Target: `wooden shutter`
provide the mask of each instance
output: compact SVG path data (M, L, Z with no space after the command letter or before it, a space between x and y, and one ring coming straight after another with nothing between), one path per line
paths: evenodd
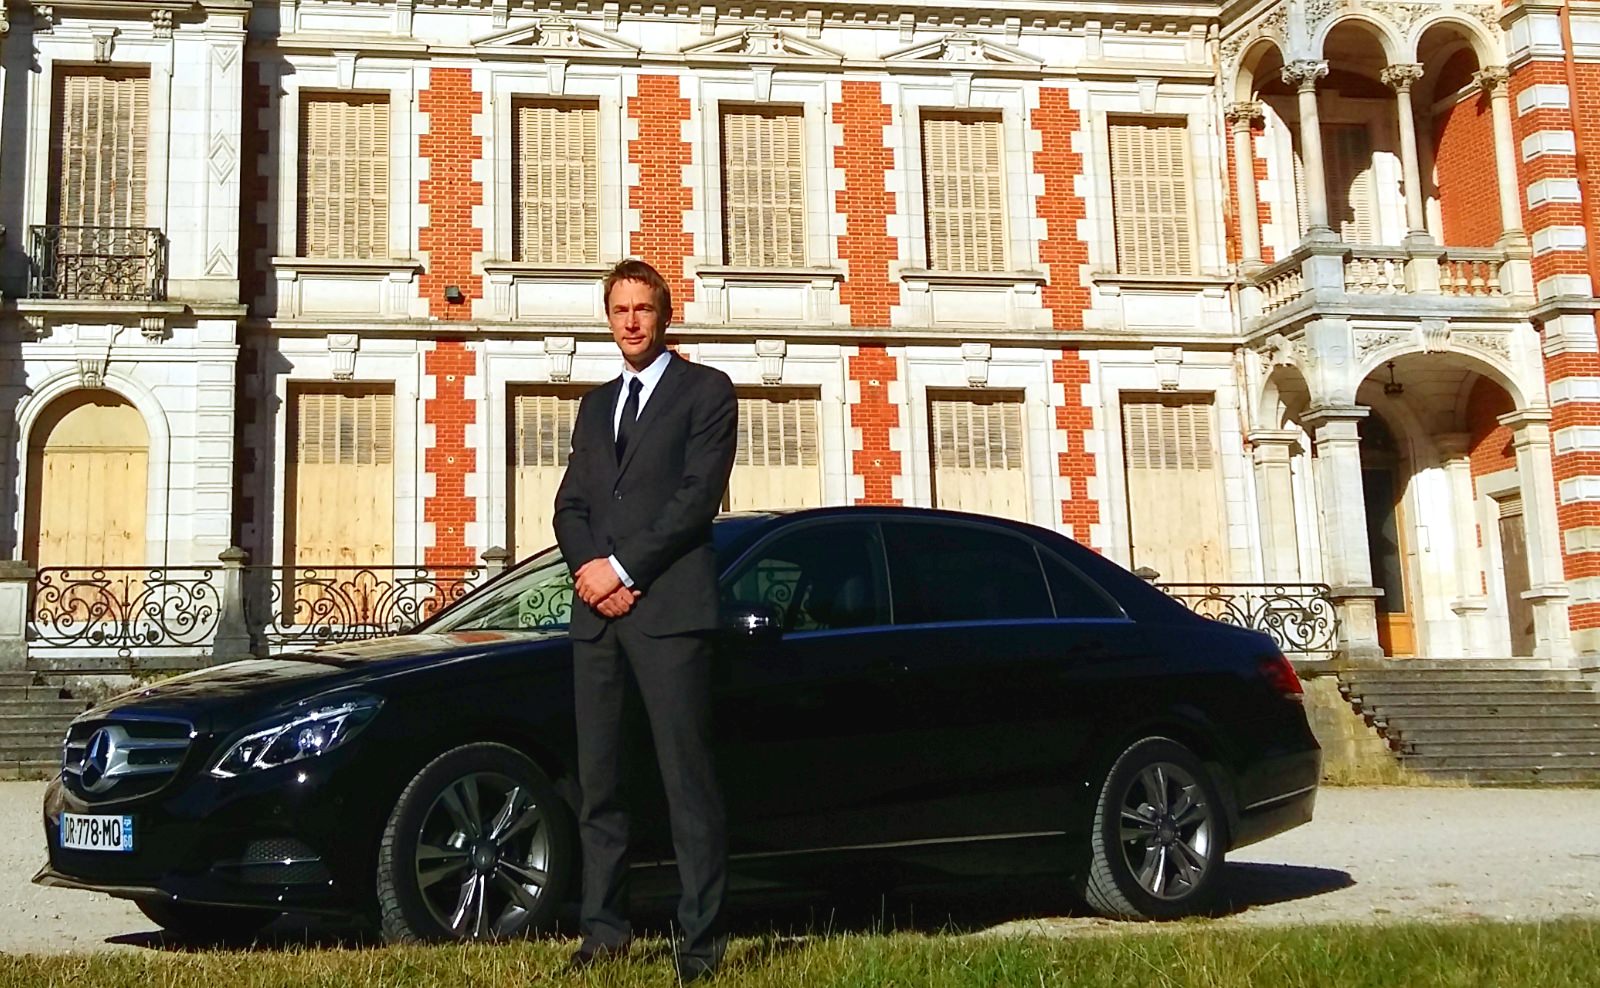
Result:
M808 507L821 505L821 484L818 418L819 399L814 392L793 391L740 397L737 451L725 507L732 510Z
M1178 275L1196 273L1187 126L1181 122L1128 119L1109 122L1114 223L1119 272L1133 274Z
M394 403L392 393L348 390L299 391L292 405L291 519L287 519L295 563L312 567L387 565L392 563L394 522Z
M1007 267L1002 120L996 116L925 114L922 121L922 136L929 267L935 270L966 272L1004 271Z
M518 103L514 109L515 155L513 165L516 206L513 216L516 261L551 264L590 264L599 262L598 153L598 106L573 103Z
M145 226L149 117L149 79L147 70L100 70L66 69L58 76L52 146L56 192L52 205L52 222L72 226Z
M759 267L796 267L805 265L805 169L803 153L803 116L800 108L759 108L724 112L722 119L724 225L726 261L731 265Z
M1158 571L1162 582L1200 582L1226 580L1225 521L1221 496L1221 478L1213 428L1213 406L1209 399L1167 397L1126 401L1123 405L1124 452L1130 517L1131 553L1133 567L1148 566Z
M577 394L517 394L513 400L513 434L512 459L513 509L512 537L515 556L522 557L554 544L553 518L555 496L567 464L579 402Z
M301 256L348 259L388 258L390 184L389 161L390 112L387 99L378 95L344 96L308 95L302 104L299 201L300 205L299 244Z
M38 566L146 566L145 524L147 509L148 432L138 409L108 391L75 391L48 408L30 445L28 558Z
M1347 243L1374 244L1381 240L1377 219L1377 197L1370 132L1365 124L1332 124L1323 126L1323 136L1330 223Z
M1024 520L1030 516L1023 452L1024 436L1022 402L1014 396L984 396L979 398L930 397L929 406L931 458L934 470L934 503L940 507Z

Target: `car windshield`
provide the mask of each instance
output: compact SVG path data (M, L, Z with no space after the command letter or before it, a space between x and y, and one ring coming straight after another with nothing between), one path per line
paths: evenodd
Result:
M470 595L428 628L430 632L474 631L565 630L569 624L573 598L573 579L557 547L551 547L527 560L514 571L492 585Z

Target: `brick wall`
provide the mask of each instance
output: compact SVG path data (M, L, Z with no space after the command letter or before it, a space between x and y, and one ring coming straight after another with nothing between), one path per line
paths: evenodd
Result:
M682 97L679 77L642 75L637 78L637 95L627 101L628 116L637 122L638 137L628 143L628 160L639 167L639 183L629 188L629 207L639 212L640 228L631 234L630 253L656 266L671 289L675 309L681 314L684 305L694 298L694 283L685 273L686 260L695 255L693 235L684 231L684 213L693 208L693 193L683 182L683 167L692 163L692 147L683 139L682 124L690 119L691 103Z
M903 503L894 493L894 480L902 474L901 454L890 447L890 432L901 424L898 406L889 399L890 384L898 379L898 361L881 346L861 346L857 355L848 358L848 377L859 386L859 399L849 410L851 427L860 431L861 447L853 452L852 475L863 478L863 494L855 503L893 505Z
M1051 311L1053 328L1064 331L1083 329L1083 313L1091 304L1089 289L1082 284L1082 266L1088 263L1088 245L1079 236L1078 225L1086 216L1086 204L1075 188L1075 179L1083 174L1083 157L1072 149L1072 135L1083 126L1079 112L1071 107L1069 90L1045 87L1040 91L1040 105L1033 113L1033 125L1039 136L1039 149L1034 156L1034 167L1043 180L1043 194L1036 202L1046 225L1046 236L1040 243L1040 254L1050 276L1043 292L1043 304ZM1052 382L1062 388L1063 402L1055 407L1055 425L1065 447L1058 455L1058 474L1065 482L1069 497L1061 502L1060 520L1065 533L1088 545L1092 526L1100 521L1099 504L1089 498L1088 485L1096 470L1095 458L1086 450L1085 437L1093 428L1093 413L1083 400L1084 387L1089 381L1089 364L1076 348L1067 348L1052 364Z
M1445 243L1452 246L1493 246L1502 234L1490 99L1481 92L1462 100L1438 117L1435 162Z
M841 303L849 307L853 326L888 326L891 306L899 300L899 286L890 280L889 266L898 256L897 241L887 234L887 217L895 211L895 196L886 189L886 176L893 166L893 152L884 139L884 127L892 123L892 109L882 101L880 83L843 81L841 101L833 106L834 119L840 124L843 143L835 148L835 165L843 173L843 186L835 195L836 210L845 217L845 233L838 238L838 253L848 272L840 291Z
M419 152L428 163L428 178L421 182L420 201L428 207L428 224L419 230L419 247L427 255L427 269L419 283L433 318L462 322L471 318L471 300L482 297L482 277L473 273L474 256L483 250L483 231L472 224L472 207L483 202L482 184L472 179L473 164L482 156L482 140L472 134L474 116L483 113L483 94L472 89L469 69L436 69L430 71L429 88L419 93L419 109L429 117L427 132L420 137ZM433 441L423 453L423 471L433 478L433 492L423 502L423 520L434 528L433 544L424 547L424 563L431 566L472 565L477 548L466 544L466 525L476 520L476 501L466 495L466 478L476 470L476 450L467 447L466 428L476 422L477 405L466 397L466 383L476 370L476 355L460 340L441 340L424 356L424 372L431 382L433 395L424 402L424 423L433 427ZM453 305L444 299L445 286L458 285L465 298Z
M267 292L267 259L273 253L269 239L270 229L263 215L266 205L276 201L276 194L266 173L263 159L269 152L269 136L261 120L262 114L270 105L270 90L261 80L261 64L247 59L244 63L240 149L240 281L241 303L253 307Z

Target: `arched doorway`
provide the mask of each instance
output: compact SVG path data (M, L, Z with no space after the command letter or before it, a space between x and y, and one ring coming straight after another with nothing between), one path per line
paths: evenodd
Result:
M1377 619L1379 643L1387 655L1408 657L1416 654L1415 622L1408 568L1409 551L1407 522L1403 501L1410 470L1392 431L1382 417L1375 413L1361 423L1361 456L1368 542L1373 583L1382 593L1377 602Z
M37 566L101 567L106 566L143 566L148 562L146 540L149 434L142 416L127 400L109 390L76 390L52 402L32 428L28 445L28 473L24 541L26 558Z

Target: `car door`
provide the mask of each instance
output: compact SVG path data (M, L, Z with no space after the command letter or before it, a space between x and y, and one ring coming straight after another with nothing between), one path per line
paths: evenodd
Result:
M1112 599L1048 549L1015 529L980 523L905 520L883 523L893 595L894 629L884 640L894 665L895 692L909 726L903 734L916 758L899 769L896 792L890 792L923 827L923 839L1054 831L1066 827L1072 778L1113 681L1109 667L1131 646L1134 627Z
M718 646L715 679L719 765L728 806L730 853L737 856L855 845L880 840L897 812L883 779L895 770L894 757L904 725L895 718L890 667L877 645L889 628L889 593L880 531L874 522L823 521L797 524L755 547L730 573L723 590L724 606L766 604L778 612L783 633L760 640L724 631Z

